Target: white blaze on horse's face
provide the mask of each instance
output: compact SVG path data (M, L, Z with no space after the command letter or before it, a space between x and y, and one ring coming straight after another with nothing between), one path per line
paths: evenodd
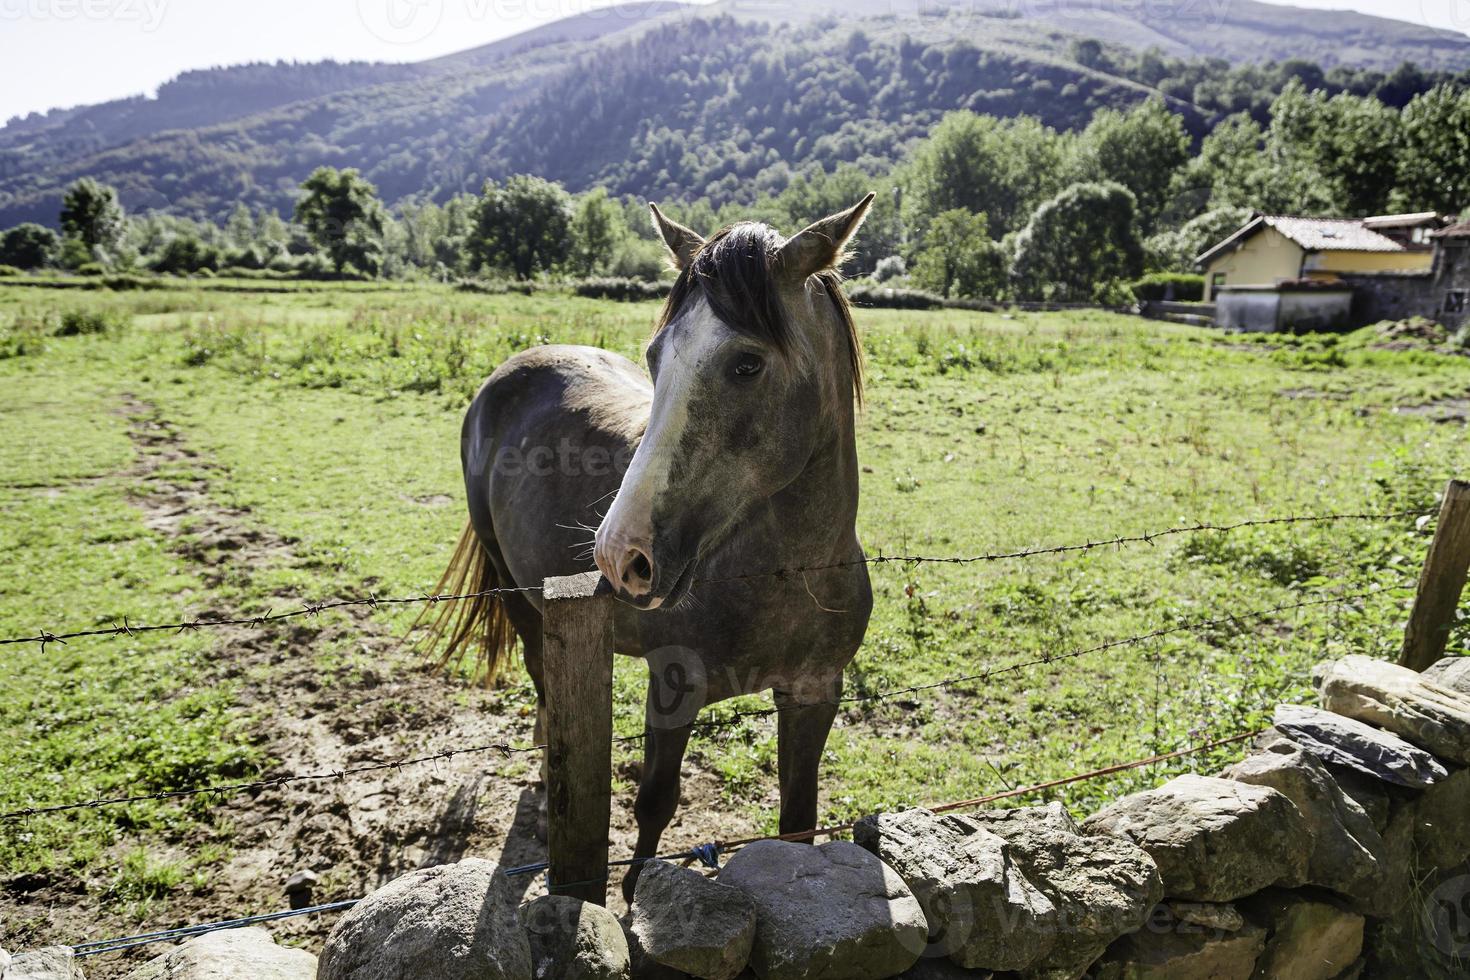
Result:
M665 597L654 595L654 504L669 490L676 452L689 429L690 403L698 387L700 373L717 358L732 332L717 320L707 302L700 300L657 338L650 349L650 362L656 382L649 423L614 501L596 533L594 554L599 570L617 588L646 608L657 608Z

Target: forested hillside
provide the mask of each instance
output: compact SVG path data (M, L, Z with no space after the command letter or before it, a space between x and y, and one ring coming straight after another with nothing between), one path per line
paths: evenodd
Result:
M407 199L442 200L516 173L539 173L577 192L599 184L618 194L727 203L779 192L805 167L853 163L870 173L887 170L948 111L966 110L1003 117L1031 116L1060 131L1078 131L1101 108L1125 108L1161 94L1196 141L1229 113L1244 111L1264 123L1272 100L1293 79L1311 90L1367 95L1395 108L1439 82L1470 82L1470 38L1448 39L1402 23L1299 11L1319 38L1336 38L1350 51L1369 44L1365 22L1381 27L1371 63L1408 53L1450 68L1432 70L1403 64L1391 71L1299 59L1260 63L1239 57L1254 36L1258 55L1280 50L1265 35L1286 32L1283 8L1244 2L1227 6L1207 30L1187 4L1150 20L1152 34L1121 13L1106 25L1072 10L1054 19L1063 26L1096 28L1103 41L1046 28L1046 19L987 4L926 5L914 13L857 0L849 16L833 17L825 0L780 8L798 23L776 23L777 13L653 3L570 19L491 45L418 65L261 65L186 74L163 88L155 100L137 99L14 121L0 131L0 228L28 220L55 226L64 187L87 175L117 188L125 208L221 221L239 204L290 214L300 184L317 166L357 167L391 206ZM1195 56L1204 33L1240 62ZM1117 42L1160 42L1143 51Z

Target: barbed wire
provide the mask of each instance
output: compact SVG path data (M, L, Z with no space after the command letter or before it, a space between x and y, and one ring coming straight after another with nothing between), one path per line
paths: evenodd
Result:
M1024 787L1015 788L985 796L924 807L934 813L941 813L984 805L989 803L1105 776L1178 758L1242 741L1262 734L1266 729L1253 729L1170 752L1105 767ZM755 843L768 840L799 841L851 831L857 822L853 822L824 826L811 830L771 836L759 836L718 843L720 852L724 853Z
M1191 621L1124 638L1111 640L1057 654L1045 653L974 672L907 687L834 699L739 711L707 722L695 722L689 726L691 734L706 734L743 725L748 719L769 717L782 712L825 705L840 706L883 701L981 681L1036 666L1049 665L1108 650L1132 646L1177 633L1209 629L1301 609L1349 602L1412 587L1412 582L1345 594L1339 593L1266 608ZM107 797L0 812L0 822L77 810L213 795L224 797L295 783L338 780L357 775L453 759L457 756L497 752L507 759L514 755L543 751L545 744L519 745L495 742L402 759L309 773L290 774L226 784ZM614 736L612 744L632 744L647 739L646 729L644 733Z
M215 932L294 917L348 910L364 900L356 898L295 909L180 927L112 939L85 942L71 946L78 958L126 950L147 945L189 939ZM1159 763L1239 742L1260 735L1265 729L1255 729L1172 751L981 797L927 806L931 812L941 813L978 806ZM795 833L751 837L696 845L681 851L643 858L633 857L608 862L609 867L630 867L658 860L698 860L718 870L718 857L762 841L799 841L851 831L857 822L848 822ZM504 870L505 875L531 874L549 870L550 862L546 861ZM564 888L572 884L596 884L605 878L559 885Z
M124 635L133 636L146 633L165 631L179 633L202 629L241 626L256 626L303 617L316 616L327 611L349 607L376 608L380 606L423 603L432 604L510 593L542 592L542 586L502 587L457 594L428 594L400 597L380 597L373 595L304 603L301 608L278 613L271 611L261 615L219 619L195 619L166 624L141 625L129 623L125 616L122 625L59 633L42 629L37 635L0 639L0 645L40 643L43 653L47 643L62 643L75 638Z
M767 578L781 578L805 573L863 565L902 564L968 564L1032 558L1040 556L1074 553L1141 543L1151 544L1158 539L1182 534L1212 532L1225 533L1241 529L1279 525L1357 521L1380 521L1427 515L1422 509L1390 512L1367 512L1290 516L1246 520L1223 524L1200 522L1098 541L970 555L946 556L879 554L851 560L707 579L696 579L696 584L716 584ZM423 594L398 597L361 596L302 603L299 609L219 619L188 619L166 624L132 624L125 616L121 625L63 632L41 629L34 635L0 638L0 646L32 643L39 644L43 653L48 643L64 644L71 639L165 632L181 633L209 628L254 627L297 618L314 616L335 609L456 601L512 593L537 593L543 591L541 585L495 588L455 594Z
M1432 515L1421 509L1387 512L1366 512L1292 516L1246 520L1223 524L1200 522L1103 540L1056 546L1049 546L963 556L877 555L837 562L787 569L779 569L711 579L697 579L696 583L713 584L769 577L781 577L809 572L877 564L963 564L982 563L1088 551L1140 543L1151 544L1157 539L1184 534L1208 532L1226 533L1241 529L1271 526L1356 521L1371 522Z
M1045 653L975 672L917 685L870 694L845 696L837 699L738 711L716 720L691 725L693 733L698 733L738 726L748 719L769 717L788 710L825 705L840 706L887 700L984 680L1036 666L1044 666L1104 651L1137 645L1178 633L1205 630L1301 609L1345 603L1413 587L1413 582L1379 587L1354 593L1341 593L1260 609L1180 623L1141 634L1055 654Z
M95 799L19 809L0 813L1 822L55 813L106 806L170 800L207 795L231 796L293 783L337 780L366 773L450 760L457 756L497 752L507 759L516 754L541 751L545 745L516 746L505 743L489 743L397 760L366 764L347 768L285 775L240 782Z

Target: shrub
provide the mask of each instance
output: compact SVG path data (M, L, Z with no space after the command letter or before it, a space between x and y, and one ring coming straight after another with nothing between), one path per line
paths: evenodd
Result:
M643 239L629 238L618 245L609 264L609 272L612 277L656 281L670 268L665 251L660 245Z
M27 222L10 229L0 236L0 263L25 269L40 268L50 263L60 248L60 241L55 232L38 224Z
M872 274L872 279L878 283L885 283L891 280L901 278L906 274L907 270L906 264L902 256L892 255L881 259L877 263Z
M101 334L114 329L120 329L126 319L117 313L92 310L75 309L61 312L59 324L54 331L55 336L62 337Z
M75 271L78 275L85 276L101 276L106 274L107 270L103 264L96 262L84 262L76 267Z
M535 282L530 280L520 281L501 279L460 279L455 286L457 291L490 295L502 295L513 293L524 295L533 295L539 288Z
M635 301L659 299L669 294L672 286L666 282L650 282L637 279L610 277L583 279L572 284L574 294L582 297L606 299L621 301Z
M1168 272L1155 272L1144 276L1129 284L1129 288L1135 298L1140 301L1156 301L1197 302L1203 299L1204 279L1202 275Z
M103 285L108 289L116 291L141 290L148 290L166 288L166 284L157 278L123 274L108 276L103 279Z
M0 265L0 277L10 277L17 276L22 274L22 270L12 265Z
M919 290L855 284L847 287L848 298L855 305L864 307L921 310L940 308L945 305L945 300L936 294Z

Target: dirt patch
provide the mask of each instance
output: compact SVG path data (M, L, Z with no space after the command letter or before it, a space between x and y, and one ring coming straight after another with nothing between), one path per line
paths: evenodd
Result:
M1470 423L1470 393L1459 396L1450 396L1425 403L1408 406L1399 406L1394 409L1394 414L1403 414L1424 416L1437 423Z
M223 845L227 854L198 889L178 888L168 897L166 917L138 921L104 900L111 859L97 863L91 879L11 878L0 892L0 920L12 924L6 945L23 947L107 938L287 908L284 883L294 872L310 868L321 879L310 900L319 903L358 897L410 870L479 855L512 867L546 860L537 832L539 755L486 753L329 780L290 783L231 797L217 803L220 830L152 838L129 835L116 852L142 844L159 853L196 853L202 845ZM364 608L337 617L213 630L215 670L201 684L228 680L240 685L239 710L271 762L263 777L336 770L496 743L531 744L532 718L507 693L469 689L428 672ZM222 505L210 496L211 483L228 475L188 447L180 431L151 406L131 398L123 407L139 460L125 475L135 481L132 497L146 524L197 567L206 585L251 591L252 579L265 567L299 562L294 541L259 525L247 511ZM718 779L693 761L686 765L680 811L664 840L669 849L752 833L750 823L727 813ZM317 952L337 917L329 914L288 919L268 926L279 939ZM118 978L164 949L153 946L87 959L88 977ZM636 835L630 792L614 796L611 839L614 858L630 855ZM371 666L327 671L317 653L353 644ZM529 898L544 892L544 877L515 878ZM295 595L278 595L283 608L300 601ZM609 902L620 912L621 898L614 885ZM232 609L199 609L225 617ZM620 776L636 782L636 770Z

